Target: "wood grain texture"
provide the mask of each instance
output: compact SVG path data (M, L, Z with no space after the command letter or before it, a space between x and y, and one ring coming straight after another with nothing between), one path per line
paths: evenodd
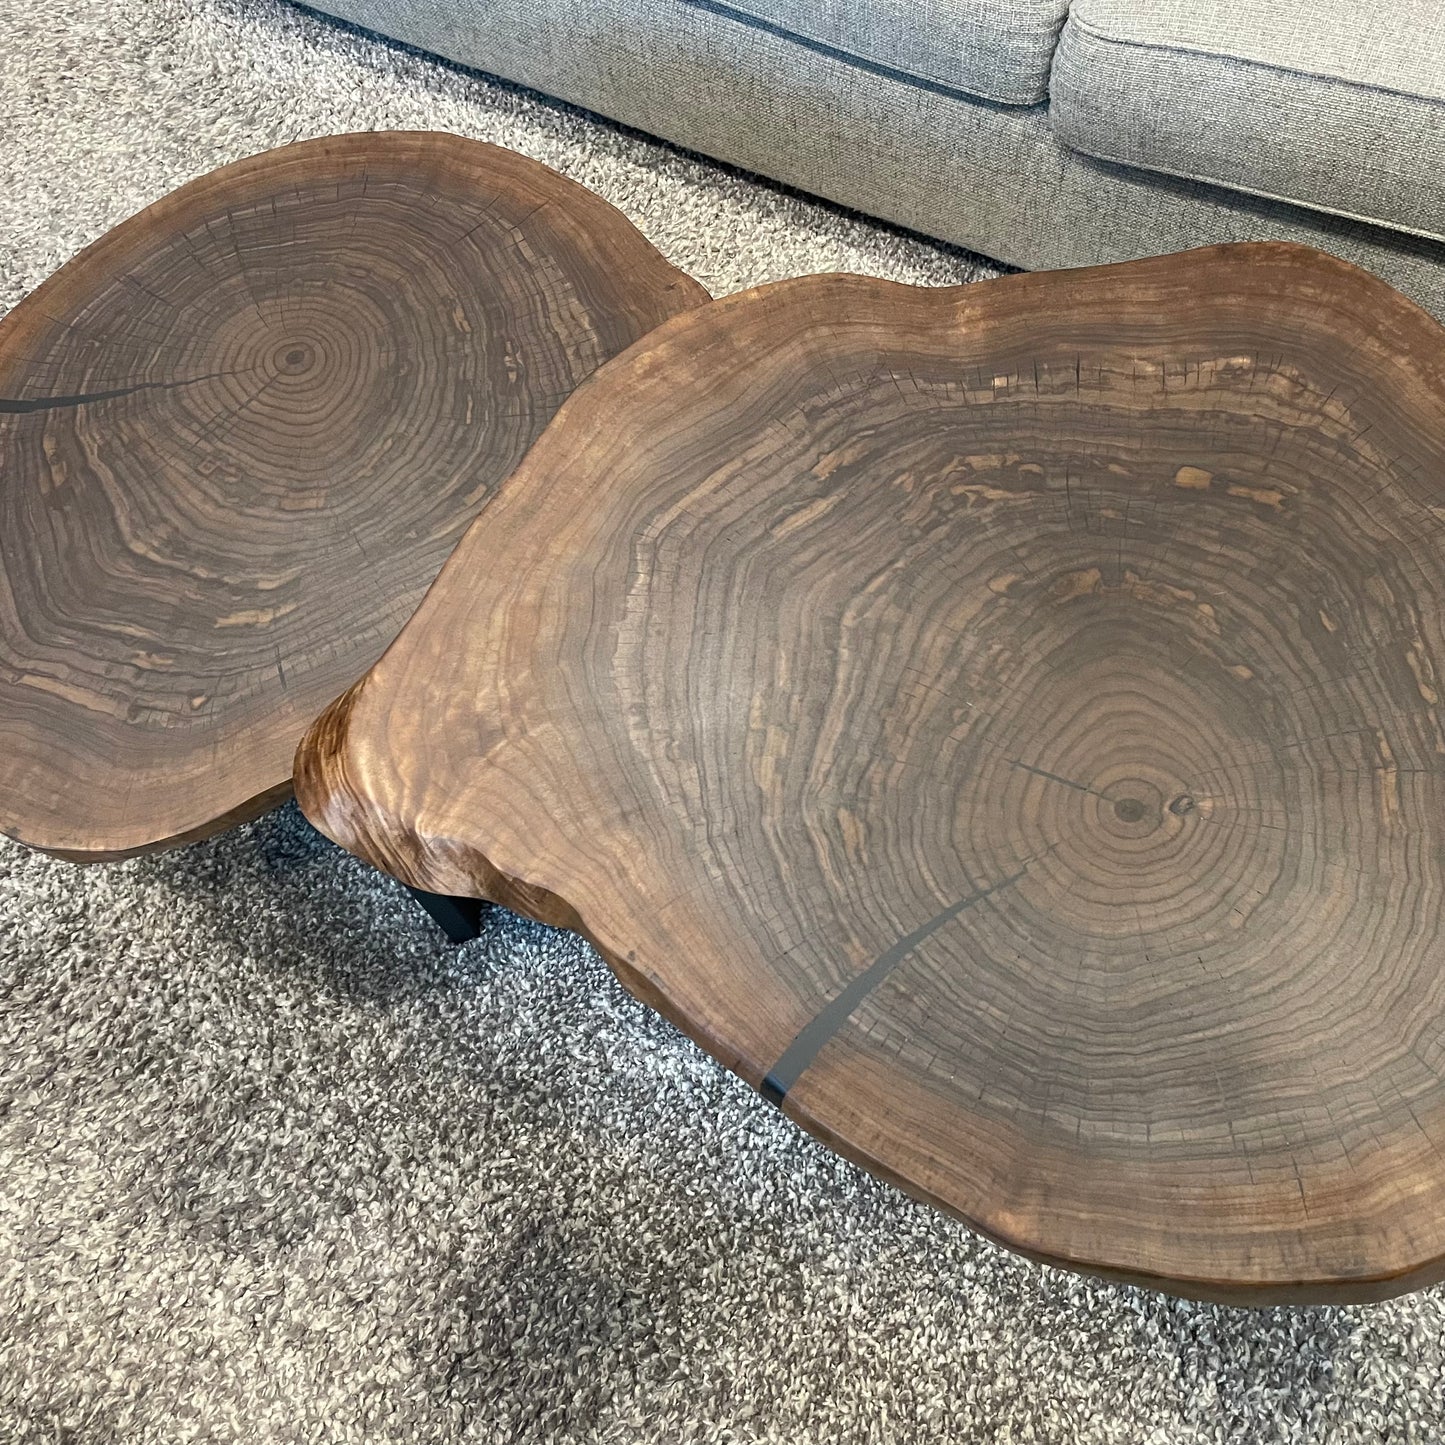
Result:
M320 719L297 756L301 806L332 838L415 886L483 896L588 934L625 983L804 1125L853 1159L1032 1257L1192 1295L1248 1302L1380 1299L1445 1273L1445 728L1445 333L1422 312L1367 274L1300 247L1249 245L933 292L839 274L772 285L678 317L586 382L547 430L381 662Z
M662 320L707 298L608 204L538 163L479 142L439 133L361 134L300 143L231 165L189 184L101 238L0 322L0 831L35 847L82 860L123 856L205 835L277 802L288 793L294 746L314 714L381 655L475 514L580 380Z

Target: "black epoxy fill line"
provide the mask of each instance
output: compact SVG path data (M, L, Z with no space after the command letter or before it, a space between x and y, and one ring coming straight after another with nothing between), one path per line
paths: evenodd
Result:
M188 386L234 373L219 372L185 380L172 382L148 382L97 392L27 399L0 397L0 414L21 414L63 409L114 399L152 390L170 390Z
M820 1051L859 1006L887 977L900 962L939 928L975 904L1019 881L1027 870L1026 866L1016 873L949 906L912 933L900 939L853 979L801 1029L764 1079L761 1091L771 1102L781 1105L787 1094Z

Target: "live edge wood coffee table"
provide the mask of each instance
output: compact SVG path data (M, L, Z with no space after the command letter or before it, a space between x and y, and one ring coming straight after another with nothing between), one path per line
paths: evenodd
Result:
M297 793L308 816L334 839L415 887L491 899L591 937L625 984L834 1148L1029 1256L1192 1295L1255 1303L1382 1298L1441 1276L1445 1233L1445 335L1422 312L1364 273L1297 247L1244 245L1084 272L1020 276L944 292L834 275L777 284L680 315L582 385L479 519L386 656L321 718L298 755Z
M60 271L0 323L0 833L78 860L118 857L194 838L261 811L288 793L295 744L314 715L382 653L479 509L577 383L660 321L708 298L603 200L533 161L456 135L410 133L345 136L297 144L229 166L186 186L112 231Z

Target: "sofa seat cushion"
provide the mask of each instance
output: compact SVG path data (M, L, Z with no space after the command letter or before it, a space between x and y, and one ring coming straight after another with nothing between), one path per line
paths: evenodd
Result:
M1059 44L1051 80L1051 115L1062 140L1090 156L1206 181L1438 238L1445 237L1445 6L1438 0L1313 0L1306 6L1263 0L1075 0Z
M1005 104L1029 106L1047 97L1050 65L1070 0L866 0L725 0L692 0L707 9L754 23L853 60L928 84Z

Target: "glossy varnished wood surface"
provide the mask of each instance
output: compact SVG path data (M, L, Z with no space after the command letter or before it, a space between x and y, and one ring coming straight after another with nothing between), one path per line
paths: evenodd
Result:
M297 792L309 817L336 840L416 886L486 896L591 936L623 981L807 1127L856 1160L1033 1257L1194 1295L1251 1302L1379 1298L1439 1277L1445 1260L1445 742L1439 696L1445 664L1445 336L1432 320L1370 276L1308 250L1266 244L928 292L852 276L807 277L731 298L673 320L584 385L542 437L381 662L320 719L298 755Z
M353 135L297 144L231 165L184 187L101 238L0 322L0 833L78 860L122 856L201 836L285 797L296 743L314 714L380 656L479 509L577 383L660 321L707 298L608 204L533 160L440 132Z

